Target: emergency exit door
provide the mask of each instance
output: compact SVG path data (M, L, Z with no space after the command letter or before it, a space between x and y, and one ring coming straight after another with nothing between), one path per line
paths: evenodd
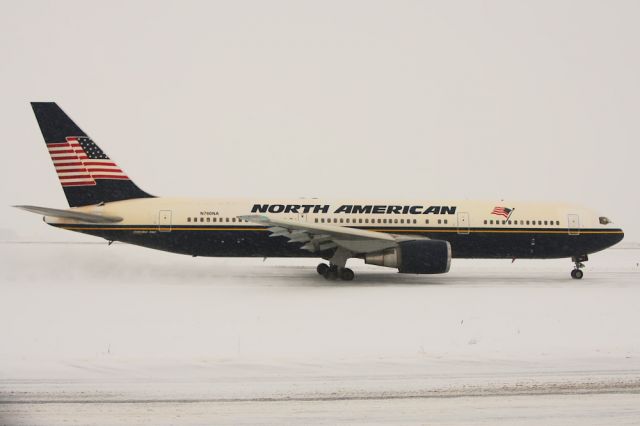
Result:
M568 217L568 231L569 235L579 235L580 233L580 229L579 216L576 214L569 214Z
M469 234L469 214L466 212L459 212L457 218L457 226L458 224L457 230L458 234Z
M172 223L172 211L170 210L160 210L159 212L158 225L158 230L161 232L169 232L171 231Z

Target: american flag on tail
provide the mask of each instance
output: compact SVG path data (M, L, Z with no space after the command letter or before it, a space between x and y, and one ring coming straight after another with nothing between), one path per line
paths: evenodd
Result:
M67 137L65 142L57 143L49 143L47 146L62 186L85 186L96 185L96 179L107 179L126 180L130 179L123 172L89 137Z
M505 217L508 220L510 216L514 209L515 208L509 208L497 206L493 208L492 214Z

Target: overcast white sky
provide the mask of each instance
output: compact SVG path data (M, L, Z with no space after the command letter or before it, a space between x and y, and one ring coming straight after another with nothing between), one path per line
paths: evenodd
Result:
M212 197L284 197L449 198L568 201L590 206L607 215L626 230L628 241L640 241L638 143L640 139L640 1L471 1L467 2L363 1L92 2L84 1L0 1L0 119L6 146L0 171L1 233L69 240L73 235L43 225L36 216L7 207L15 203L63 207L67 206L28 102L55 100L144 189L154 194Z

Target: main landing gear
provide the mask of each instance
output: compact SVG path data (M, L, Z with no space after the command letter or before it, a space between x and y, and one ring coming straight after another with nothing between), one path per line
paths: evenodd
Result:
M349 258L353 257L353 253L341 247L338 247L329 260L329 264L322 263L317 266L317 272L328 280L335 280L340 279L344 281L350 281L354 279L354 272L350 269L346 267L346 263Z
M575 267L571 272L571 277L574 279L582 279L584 274L582 270L581 269L585 267L584 263L581 262L585 262L589 259L587 255L579 255L581 256L576 256L572 257L572 261L574 262L575 266Z
M355 276L354 272L350 269L345 267L340 267L334 264L327 265L326 263L320 263L317 267L318 274L323 275L325 279L330 280L335 280L340 279L345 281L349 281L353 280Z

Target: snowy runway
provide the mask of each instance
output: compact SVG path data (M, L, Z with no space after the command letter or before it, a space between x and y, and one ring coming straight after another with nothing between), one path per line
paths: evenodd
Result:
M441 422L451 424L541 424L598 424L613 419L621 425L640 422L640 267L640 249L615 249L592 256L582 282L569 279L570 261L471 261L454 259L451 274L436 276L408 276L355 262L351 266L358 275L353 283L328 282L315 274L315 260L212 259L183 257L124 245L88 244L1 244L0 251L6 266L0 273L0 322L3 326L0 350L0 419L8 424L105 424L283 423L289 420L299 423L402 423Z

